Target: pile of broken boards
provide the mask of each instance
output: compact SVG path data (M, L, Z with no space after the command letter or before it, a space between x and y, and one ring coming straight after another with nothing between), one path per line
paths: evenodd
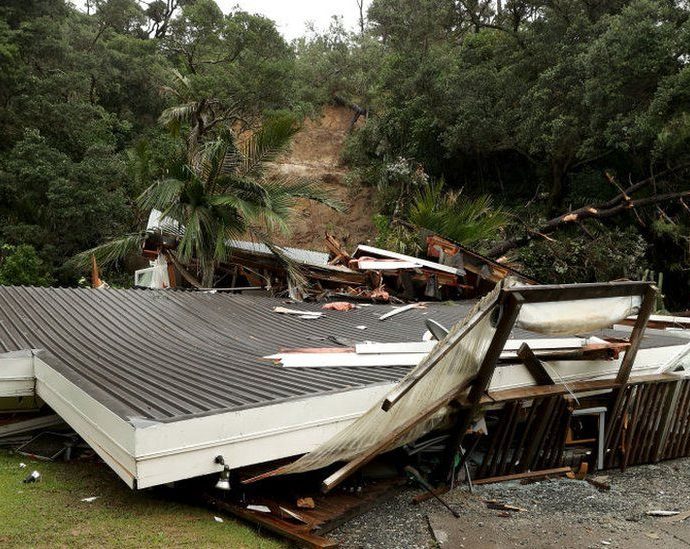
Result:
M86 443L64 422L62 418L48 409L38 410L39 406L33 403L29 406L21 405L12 409L0 409L0 448L10 449L19 454L34 459L46 461L52 461L91 457L95 455Z
M434 235L426 237L425 258L415 257L383 249L361 244L350 254L333 236L327 234L324 242L330 253L288 247L270 248L264 244L247 241L229 241L230 255L227 263L219 266L219 287L269 289L275 295L287 294L293 299L322 301L328 298L346 298L350 300L381 303L422 300L452 300L474 298L490 291L497 282L510 275L526 283L535 282L507 265L496 262L462 246ZM150 236L143 255L168 265L165 277L172 287L185 283L183 277L167 273L176 269L166 258L176 242L161 241ZM287 262L292 262L293 270L301 272L301 280L294 279L287 267Z
M294 539L317 546L328 546L332 541L314 536L326 532L339 516L351 514L353 491L362 506L400 486L401 476L424 491L414 500L437 498L451 487L521 479L525 481L561 475L588 480L600 489L609 489L600 477L586 478L587 471L649 463L690 455L690 381L685 374L690 365L690 346L686 337L664 342L663 336L643 336L658 290L646 282L563 286L502 286L480 302L465 320L446 333L436 326L437 341L402 344L362 344L346 350L320 350L318 359L309 363L351 364L376 354L380 366L387 353L416 355L409 364L419 364L374 407L319 448L297 460L257 474L257 468L242 472L242 502L226 503L226 509ZM271 356L289 367L307 366L308 348ZM316 513L299 509L298 498L308 495L322 510ZM633 320L626 337L607 328L615 325L622 331L633 312ZM530 339L526 331L550 335L544 339ZM262 501L263 509L259 511L246 501ZM594 330L599 336L573 337Z
M320 304L290 303L264 296L165 291L22 288L0 288L0 390L25 399L40 397L58 413L130 487L140 489L198 477L209 483L205 502L312 547L335 545L324 533L394 493L406 482L435 493L458 485L563 474L585 462L590 471L652 462L690 455L690 383L687 377L689 337L678 332L645 331L657 293L651 284L634 282L557 286L523 285L506 280L476 303L401 306L358 304L354 307L325 311Z

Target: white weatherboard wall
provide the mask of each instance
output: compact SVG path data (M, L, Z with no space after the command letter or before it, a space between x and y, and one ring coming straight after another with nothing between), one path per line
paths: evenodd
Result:
M33 357L36 393L69 424L131 488L143 488L221 471L221 466L213 462L217 455L222 455L232 469L310 452L348 425L383 397L395 384L387 383L354 390L293 400L270 405L165 423L142 420L130 422L119 417L37 357ZM550 363L564 380L614 376L620 365L620 360L603 361L567 361ZM497 368L490 387L493 391L535 384L526 368L520 364ZM639 350L632 375L650 373L674 356L683 346Z
M28 397L34 395L34 353L30 350L4 353L0 354L0 398L9 397Z

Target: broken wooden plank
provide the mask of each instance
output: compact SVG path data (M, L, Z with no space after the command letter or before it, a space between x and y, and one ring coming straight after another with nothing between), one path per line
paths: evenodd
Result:
M64 420L56 414L51 414L51 415L19 420L0 426L0 438L16 436L34 431L64 424Z
M589 283L561 285L517 286L505 289L508 292L523 292L523 297L527 303L536 303L550 301L564 301L628 296L643 295L653 283L647 282L625 281L621 282Z
M490 392L482 398L481 403L486 404L516 400L561 394L578 393L614 389L621 386L613 379L601 379L597 380L591 380L569 381L566 385L562 384L547 386L537 386L521 387ZM650 374L629 378L629 385L648 383L661 383L678 380L678 377L667 374ZM469 402L464 402L464 406L469 406Z
M403 306L399 307L380 316L378 320L382 321L394 316L410 310L420 308L424 308L424 303L413 303Z
M554 475L563 475L572 470L570 467L558 467L560 468L555 468L537 471L531 471L507 475L486 478L473 481L473 484L477 485L511 481L513 480L532 479Z
M378 248L360 244L355 251L354 255L380 256L395 259L414 262L430 269L448 273L454 275L461 276L465 274L464 270L452 267L426 260Z
M520 347L517 352L518 357L520 358L538 385L553 385L554 381L546 370L544 364L535 355L531 348L527 343L523 343Z
M338 542L319 535L313 534L307 525L295 525L272 515L250 511L238 505L222 501L215 498L207 498L207 501L214 507L246 520L304 546L312 548L333 548L338 547Z
M281 314L295 315L308 316L320 317L324 314L319 311L301 310L289 309L289 308L277 306L273 308L273 312Z
M493 510L505 511L518 512L522 512L527 511L527 509L519 507L502 502L495 500L485 500L486 508Z

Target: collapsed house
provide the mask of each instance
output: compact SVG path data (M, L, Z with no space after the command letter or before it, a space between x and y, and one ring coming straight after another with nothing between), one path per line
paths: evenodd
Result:
M536 284L534 280L506 264L499 263L463 246L433 234L425 235L427 259L360 244L351 255L331 234L326 234L324 243L329 253L284 246L275 246L253 241L227 240L229 259L217 267L221 275L218 286L228 289L259 289L271 291L274 295L283 294L298 299L308 298L317 300L332 297L381 302L388 302L392 299L405 301L424 300L453 300L479 297L492 289L496 283L508 276L527 284ZM184 287L186 280L180 271L181 267L175 260L175 251L185 229L177 223L153 209L147 225L147 236L141 253L151 261L151 266L135 272L135 287L154 289ZM304 281L298 283L291 275L288 263L302 275ZM189 267L193 271L197 265L191 260Z
M449 303L426 302L397 306L357 302L304 303L257 293L0 287L0 410L33 410L46 405L65 422L132 488L139 489L221 472L225 488L231 471L234 487L244 503L222 501L228 510L298 540L319 545L314 533L324 533L323 512L298 509L283 501L278 514L246 508L247 494L276 479L314 472L327 493L379 456L393 452L401 464L430 454L429 478L452 487L463 473L478 483L564 469L588 461L593 468L625 466L690 455L690 386L685 373L690 364L690 333L684 320L652 318L654 328L645 333L657 290L645 282L543 286L505 279L483 298ZM361 245L348 261L399 263L408 261ZM475 266L465 272L485 271L480 281L510 273ZM251 254L269 256L266 249L245 246ZM302 260L321 264L325 257L302 256ZM418 259L411 269L427 268ZM164 279L167 263L156 274ZM293 514L304 519L295 527ZM464 252L463 269L471 262ZM48 421L32 419L38 427Z

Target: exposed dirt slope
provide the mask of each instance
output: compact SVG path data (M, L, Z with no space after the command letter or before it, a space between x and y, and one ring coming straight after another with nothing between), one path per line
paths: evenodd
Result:
M290 237L279 239L281 244L325 251L324 234L327 229L349 248L372 240L375 233L372 221L374 193L373 189L352 184L347 179L348 170L340 163L340 154L353 114L348 108L327 106L318 119L305 121L303 127L295 137L290 151L272 166L274 173L295 177L309 178L330 192L346 206L345 213L338 213L325 206L306 200L301 203L292 223L293 231Z

